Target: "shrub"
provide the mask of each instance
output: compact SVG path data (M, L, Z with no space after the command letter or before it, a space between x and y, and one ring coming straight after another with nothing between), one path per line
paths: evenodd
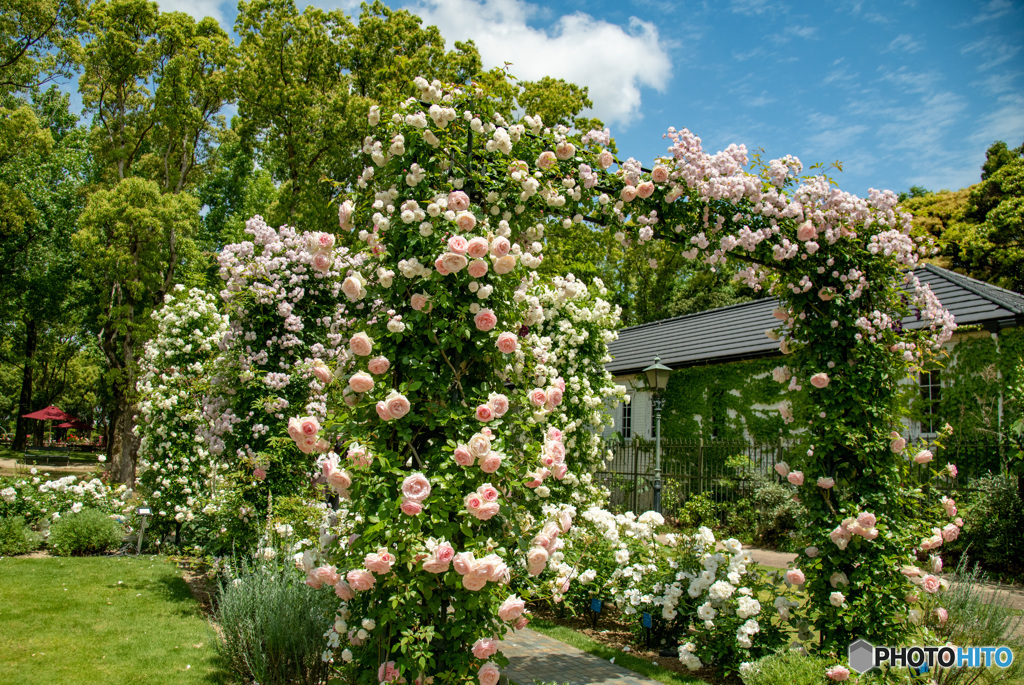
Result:
M72 512L61 517L51 525L48 546L56 554L60 556L99 554L120 546L123 533L119 524L103 512L93 509L85 508L76 513Z
M766 478L759 478L753 486L753 504L757 519L756 545L778 548L787 546L789 539L789 533L798 529L800 519L805 515L804 507L792 499L793 491L787 486Z
M719 505L714 501L709 493L701 493L690 498L679 511L677 516L679 525L686 529L696 529L703 525L713 529L719 527Z
M1016 656L1024 652L1024 637L1021 629L1024 624L1024 617L1006 606L1009 598L1005 591L999 590L986 597L982 589L987 579L976 564L972 569L964 556L952 578L949 590L943 597L944 608L948 611L948 620L935 628L941 644L946 642L958 645L1004 645L1011 648ZM935 678L939 685L963 685L978 681L992 683L1019 679L1024 673L1024 662L1017 657L1009 668L990 667L986 669L970 668L952 668L939 670Z
M38 549L41 537L27 526L23 517L17 516L6 518L0 518L0 556L23 554Z
M957 545L982 564L987 571L1011 575L1021 575L1024 571L1024 517L1024 504L1018 491L1016 478L1005 475L989 475L972 481L971 486L974 492L962 507L961 513L965 523Z
M744 685L824 685L830 681L826 680L825 671L833 664L820 657L809 656L800 651L786 650L765 657L740 667L740 675Z
M218 619L224 634L218 648L240 676L265 685L299 682L314 684L327 679L327 665L321 659L322 653L329 648L325 635L339 601L333 592L322 592L305 585L293 569L268 564L259 566L245 565L234 579L221 583Z

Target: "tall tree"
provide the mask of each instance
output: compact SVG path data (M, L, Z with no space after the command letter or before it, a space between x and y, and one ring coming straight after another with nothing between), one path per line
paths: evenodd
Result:
M137 440L133 432L137 354L151 330L150 312L163 303L164 296L175 283L177 267L183 258L195 258L194 238L198 230L198 201L189 194L162 194L156 181L130 177L120 181L112 190L99 190L92 195L80 219L80 229L74 238L73 247L82 254L83 272L91 282L96 298L96 316L100 345L109 367L108 380L114 391L116 409L111 421L111 444L107 447L113 459L112 471L121 482L134 482Z
M13 92L34 90L55 77L70 75L74 57L76 23L84 4L76 0L7 0L0 15L0 95Z

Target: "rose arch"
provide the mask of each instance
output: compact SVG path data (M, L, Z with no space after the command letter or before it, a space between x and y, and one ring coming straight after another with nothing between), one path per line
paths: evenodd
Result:
M573 523L582 476L602 454L594 430L613 387L602 366L614 315L599 284L583 284L568 276L545 286L536 279L549 222L588 223L625 241L665 241L712 266L740 262L739 277L756 290L779 298L778 327L766 334L779 340L786 360L773 374L792 399L781 411L806 423L806 455L783 470L811 515L804 537L809 548L786 578L808 594L802 617L820 631L823 650L842 653L854 636L874 642L898 639L909 626L906 595L914 590L900 569L942 542L944 530L932 496L909 487L909 449L899 436L898 384L914 368L928 363L953 330L952 319L911 270L930 247L911 238L909 217L898 212L894 193L874 190L866 200L839 190L825 175L801 176L801 162L788 156L753 171L743 145L709 155L690 131L669 129L667 154L646 168L635 160L615 160L607 131L578 132L545 126L539 118L505 119L482 90L416 81L421 94L391 111L369 110L373 134L364 141L365 170L339 207L340 228L356 239L361 255L339 278L352 320L345 323L347 349L331 372L339 388L337 405L289 420L289 434L302 451L315 455L326 482L345 500L334 539L302 559L312 586L337 593L341 604L330 638L338 668L351 664L360 682L497 683L501 665L500 640L508 628L526 624L524 594L551 570L562 537ZM900 321L914 311L931 323L918 331L903 330ZM330 236L313 236L308 251L331 255Z

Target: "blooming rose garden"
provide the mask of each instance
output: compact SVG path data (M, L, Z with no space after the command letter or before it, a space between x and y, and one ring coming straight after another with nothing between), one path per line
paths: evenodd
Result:
M340 188L339 227L270 227L258 215L247 223L248 238L220 255L221 297L177 289L157 315L160 332L147 349L140 386L141 475L136 497L153 509L152 532L216 556L248 551L264 561L286 556L336 607L322 658L344 683L498 683L503 666L502 640L530 623L531 608L549 602L583 609L595 597L615 604L624 615L650 613L656 639L675 646L684 666L728 675L795 642L829 659L828 679L846 680L846 646L859 637L876 644L934 644L935 629L946 623L941 547L960 533L956 504L914 475L932 454L901 439L899 381L932 363L956 326L929 289L916 281L911 270L931 246L914 238L892 192L874 190L866 200L844 192L823 175L801 176L801 163L790 156L753 168L743 145L709 155L690 131L669 129L667 154L648 165L613 157L608 131L572 131L528 115L512 121L483 90L416 79L420 94L392 110L370 109L373 134L363 142L364 169L356 188ZM565 276L544 282L536 275L551 222L586 223L625 242L663 241L707 265L741 264L740 277L751 287L782 301L769 337L779 340L786 360L773 374L791 399L780 411L806 427L802 457L776 468L809 512L798 560L783 575L759 569L736 539L717 544L711 530L675 531L657 512L613 514L590 475L607 455L599 434L621 392L603 366L619 320L603 284ZM899 322L913 312L931 323L918 331L904 331ZM9 506L29 507L27 492L3 492ZM956 477L955 466L932 471L935 482Z

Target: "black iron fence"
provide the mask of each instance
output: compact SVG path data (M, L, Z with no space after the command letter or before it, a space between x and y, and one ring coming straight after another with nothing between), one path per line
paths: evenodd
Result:
M755 481L760 478L778 478L773 466L778 462L799 463L794 451L805 449L797 440L780 440L769 443L739 441L689 439L662 439L662 511L673 517L684 504L697 494L706 494L717 503L736 502L750 496ZM610 507L616 510L641 512L653 509L653 489L655 470L655 442L641 439L629 441L609 441L608 446L613 455L605 470L595 474L595 479L611 491ZM959 477L941 481L941 487L949 491L966 489L971 478L1003 471L1013 448L1010 443L995 436L976 436L971 440L951 441L941 448L930 444L935 457L930 464L914 467L921 483L931 478L931 472L951 463L956 465ZM917 450L917 446L907 448L911 457Z

